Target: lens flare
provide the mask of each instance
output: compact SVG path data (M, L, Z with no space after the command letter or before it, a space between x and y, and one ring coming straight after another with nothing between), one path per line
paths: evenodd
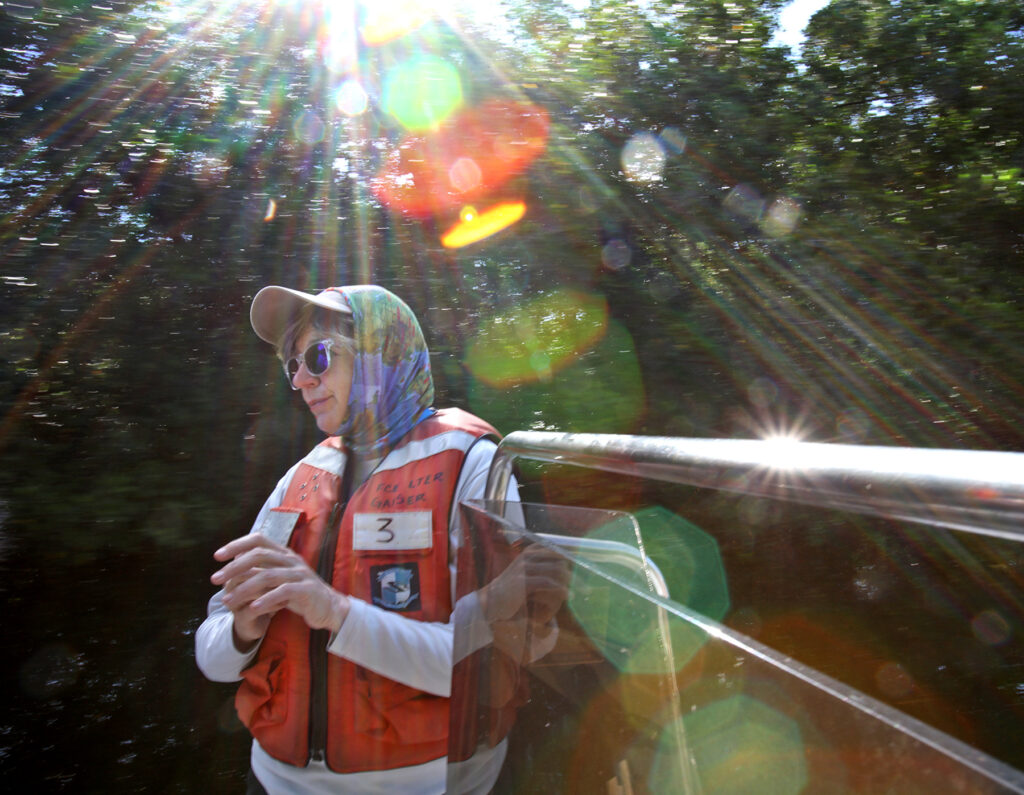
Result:
M578 565L574 568L570 583L569 607L575 621L584 631L595 649L619 671L632 674L665 674L676 670L679 664L671 652L675 643L668 640L673 634L665 609L643 597L614 585L606 577ZM633 578L633 586L648 591L648 586L639 573L627 574L624 570L613 572L619 580ZM685 630L704 635L702 630L686 626ZM691 645L698 648L707 638L701 638Z
M620 670L638 673L678 671L692 659L708 640L707 632L681 620L668 618L659 607L639 597L621 594L607 600L608 588L595 573L578 567L574 572L569 606L577 622L597 649ZM589 533L592 538L644 549L645 555L661 573L672 600L714 620L720 620L730 608L724 568L715 540L699 528L664 508L656 506L641 510L634 515L638 531L623 523L605 525ZM640 572L625 573L607 572L622 579L630 576L639 590L651 592L650 584Z
M513 225L525 215L526 205L521 202L510 202L497 205L480 214L473 211L463 213L462 219L442 236L441 241L445 248L461 248L489 237Z
M368 106L368 95L358 80L350 79L344 82L337 90L335 94L335 103L339 111L348 116L353 117L360 115L365 112Z
M760 221L765 211L766 202L754 188L745 184L739 184L732 189L724 200L723 204L736 215L742 218L753 221Z
M875 681L880 692L889 699L905 699L915 691L915 683L913 678L902 665L894 661L887 661L879 667L875 673Z
M351 2L335 2L325 7L322 28L317 34L324 64L330 72L340 75L349 74L358 68L358 47L356 34L353 24L353 8Z
M460 107L463 99L461 82L458 72L450 63L436 56L423 55L415 57L392 68L386 77L383 104L384 109L398 120L403 127L411 131L435 130Z
M533 324L516 325L515 314L493 319L482 324L476 340L471 343L465 363L473 376L468 390L471 408L483 413L486 409L489 419L499 428L523 428L572 432L633 433L645 409L645 390L632 337L622 325L609 320L602 336L586 342L596 329L586 327L597 322L596 318L577 320L583 328L561 335L545 329L538 340ZM548 335L555 338L547 349L541 340ZM554 326L559 324L560 313L546 321ZM547 358L533 355L541 351Z
M912 678L892 656L892 652L877 635L873 626L852 614L843 614L841 630L827 624L836 621L835 615L819 618L794 612L768 618L762 623L758 641L826 673L833 673L844 682L871 696L893 701L896 707L937 728L956 726L962 719L955 706L936 690Z
M799 203L791 199L783 197L775 200L769 207L762 218L760 224L765 233L775 237L782 237L792 233L795 229L802 213L802 209Z
M624 240L618 239L613 239L604 245L601 252L601 256L602 264L611 271L618 271L628 266L632 258L632 252L630 247Z
M712 703L684 716L682 734L696 764L704 792L723 793L768 792L785 795L803 792L808 782L808 769L800 727L795 721L763 702L743 694ZM678 728L670 725L665 731L650 777L650 792L679 792L676 736L680 734Z
M431 4L416 0L375 0L372 4L361 4L362 19L360 26L360 35L365 43L372 46L377 46L402 37L424 25L433 15Z
M325 126L322 120L314 113L310 111L305 111L296 119L293 125L293 129L295 137L307 144L315 144L322 140L325 133Z
M678 128L672 127L667 127L661 133L659 137L662 144L669 154L677 155L681 154L685 151L687 143L686 137Z
M472 109L462 110L428 135L410 135L401 141L394 155L385 163L372 182L372 188L376 196L391 208L413 216L424 217L449 213L467 202L491 196L505 186L511 178L523 172L546 148L548 132L548 116L542 109L523 103L492 100Z
M978 640L987 645L993 646L1005 643L1010 637L1013 631L1011 626L1004 616L991 608L980 613L971 620L970 624L973 633Z
M621 165L624 173L629 180L635 182L657 182L663 178L666 161L666 152L658 137L649 133L637 133L625 145L621 154Z
M482 170L471 157L460 157L449 170L449 177L451 186L461 193L467 193L480 186L482 179Z
M635 516L648 557L663 571L671 599L717 621L721 621L729 610L730 599L725 570L716 539L696 525L662 506L652 506L636 512Z
M604 334L607 326L608 307L602 296L568 290L556 290L515 307L507 315L486 319L467 349L466 364L476 377L488 385L500 387L542 379L572 362L581 353L593 347ZM544 353L543 370L537 371L534 353Z

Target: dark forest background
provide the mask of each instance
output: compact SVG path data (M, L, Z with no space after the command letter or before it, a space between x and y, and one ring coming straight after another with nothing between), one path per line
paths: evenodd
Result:
M230 710L231 689L205 683L194 668L191 637L204 612L214 548L245 530L277 478L318 439L316 429L281 378L279 364L248 327L248 302L268 282L304 289L373 281L395 290L417 311L431 347L439 404L471 408L505 431L531 429L744 438L791 433L813 441L1015 451L1024 449L1024 5L1004 0L834 0L813 17L800 53L772 42L781 2L507 2L502 19L478 13L438 17L380 44L355 35L369 10L331 2L92 2L21 0L0 5L0 586L4 601L6 706L0 713L0 779L48 791L237 791L247 746ZM394 65L425 54L444 61L459 75L464 108L516 107L532 127L505 135L513 174L471 197L478 208L512 197L527 207L522 221L461 249L440 242L467 210L451 190L415 212L380 192L381 176L408 154L409 138L389 110L386 77ZM965 676L982 668L993 691L944 697L994 705L988 739L962 734L1019 767L1022 670L1020 573L1015 547L948 542L930 559L930 591L982 583L971 609L946 607L967 628L999 592L997 643L952 653ZM805 604L790 566L847 583L900 554L873 537L861 551L826 554L840 542L864 538L864 528L821 542L830 523L805 516L795 536L788 519L758 510L773 534L762 547L743 539L732 578L735 626L751 628L749 594L758 593L761 627L773 601ZM524 475L528 497L627 508L657 503L679 510L684 498L543 472ZM727 507L721 501L690 506L707 532L728 535ZM366 112L343 113L336 90L354 74L366 89ZM779 579L744 592L754 561ZM963 722L938 711L933 722L952 732ZM845 592L810 586L824 600ZM900 530L910 549L927 542Z

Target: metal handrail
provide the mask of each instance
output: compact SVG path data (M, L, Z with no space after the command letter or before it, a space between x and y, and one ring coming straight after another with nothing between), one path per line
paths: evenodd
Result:
M500 502L505 496L515 462L520 458L549 463L568 464L627 475L794 502L814 506L908 521L1020 541L1024 539L1024 453L890 447L765 440L704 439L517 431L502 439L491 467L485 497Z
M502 440L491 467L485 497L500 504L504 499L516 460L523 459L597 469L629 476L677 483L972 532L1019 542L1024 540L1024 453L946 450L773 441L717 440L517 431ZM1024 773L936 729L680 605L664 602L678 617L738 650L848 705L852 710L875 720L958 763L998 791L1024 793Z

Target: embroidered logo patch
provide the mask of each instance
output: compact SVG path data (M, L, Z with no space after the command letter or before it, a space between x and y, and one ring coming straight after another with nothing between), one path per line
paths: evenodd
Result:
M374 604L390 610L401 611L411 611L421 609L419 572L417 562L375 566L370 567L371 598Z

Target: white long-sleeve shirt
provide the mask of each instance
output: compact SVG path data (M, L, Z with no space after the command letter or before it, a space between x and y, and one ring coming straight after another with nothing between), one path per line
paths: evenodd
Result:
M338 633L329 640L328 651L394 680L423 691L442 696L450 695L452 660L453 623L413 621L360 600L350 599L350 611ZM269 756L254 739L251 759L254 772L269 793L317 793L336 792L429 794L445 792L446 758L441 758L424 764L391 770L343 774L332 773L323 762L311 762L305 768L290 766ZM256 656L258 645L246 653L237 651L232 637L233 615L222 603L220 590L209 601L207 618L196 632L196 660L201 671L209 680L225 682L237 681ZM483 498L490 464L496 449L495 443L482 439L469 450L455 491L455 503ZM281 504L297 463L278 483L257 516L251 532L260 527L268 511ZM449 528L451 581L454 590L454 567L461 526L458 509L453 510ZM517 484L510 482L506 499L518 500Z

